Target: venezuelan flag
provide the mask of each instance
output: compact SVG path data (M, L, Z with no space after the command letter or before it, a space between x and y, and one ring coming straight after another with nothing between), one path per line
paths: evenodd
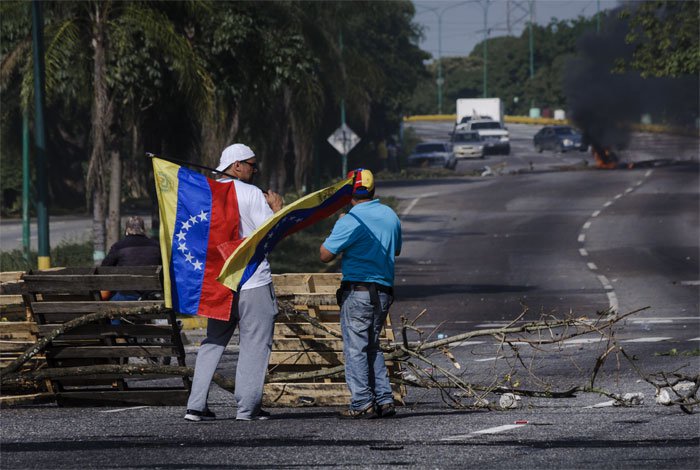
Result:
M181 313L225 320L229 319L234 293L216 280L225 261L217 247L224 242L236 244L239 240L239 214L235 186L232 182L218 182L179 165L153 157L153 167L160 214L160 241L163 266L165 306Z
M252 275L265 257L284 238L333 214L351 201L354 179L350 177L334 185L315 192L303 197L276 213L238 245L223 244L218 248L227 259L218 278L222 284L237 292Z

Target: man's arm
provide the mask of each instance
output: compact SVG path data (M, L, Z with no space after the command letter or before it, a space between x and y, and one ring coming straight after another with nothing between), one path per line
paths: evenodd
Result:
M337 257L337 256L325 248L322 243L320 247L320 260L325 263L328 263Z

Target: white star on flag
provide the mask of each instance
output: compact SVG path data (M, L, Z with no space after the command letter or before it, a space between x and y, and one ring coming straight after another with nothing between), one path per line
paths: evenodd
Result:
M201 220L199 221L203 221L207 220L208 214L202 210L198 215L197 217Z

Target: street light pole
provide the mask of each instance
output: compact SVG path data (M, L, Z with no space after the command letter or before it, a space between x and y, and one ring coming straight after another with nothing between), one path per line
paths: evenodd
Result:
M488 26L488 9L490 0L485 0L481 5L483 9L484 15L484 34L483 57L483 98L488 98L488 37L489 33Z
M436 15L438 20L438 47L437 70L437 78L436 82L437 88L437 100L438 114L443 114L443 86L445 81L443 76L441 51L442 49L442 15L447 11L458 6L473 2L474 0L460 2L446 7L441 10L434 8L426 8L426 11L430 11Z

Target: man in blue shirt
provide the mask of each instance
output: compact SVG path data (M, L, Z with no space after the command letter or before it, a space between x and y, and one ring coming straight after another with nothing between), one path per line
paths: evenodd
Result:
M350 409L342 411L341 418L366 418L389 417L395 414L392 392L383 355L379 343L379 337L393 299L394 260L401 252L401 227L399 219L392 209L374 199L374 176L368 169L357 169L352 172L354 179L352 209L337 221L330 235L320 247L320 259L327 264L342 252L342 272L343 278L339 292L340 316L344 348L346 381L351 394Z

